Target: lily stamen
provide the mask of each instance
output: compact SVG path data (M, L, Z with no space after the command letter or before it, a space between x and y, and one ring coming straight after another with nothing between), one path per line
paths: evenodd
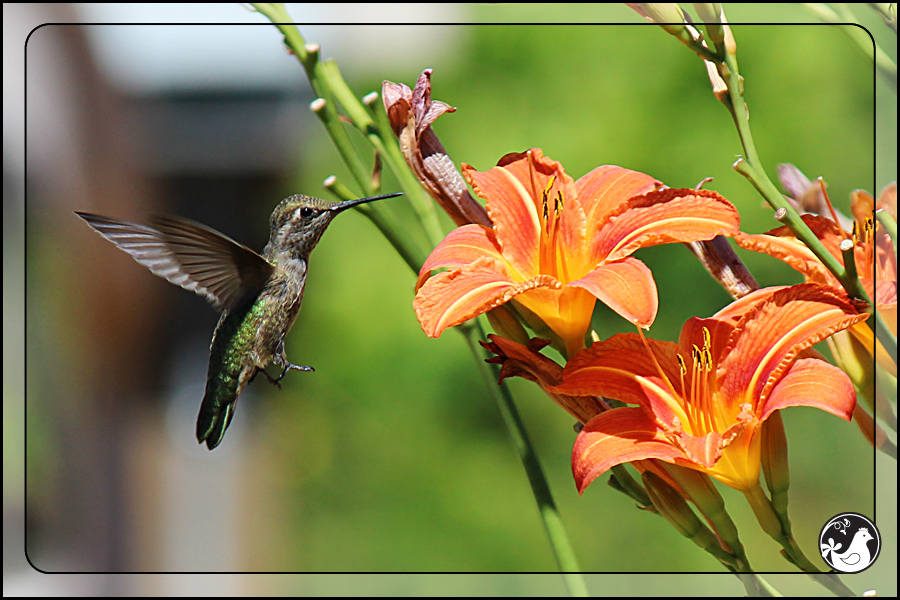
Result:
M818 180L823 196L828 207L831 213L832 218L834 223L840 227L840 222L838 218L837 214L831 202L826 190L826 186L822 177L819 177Z

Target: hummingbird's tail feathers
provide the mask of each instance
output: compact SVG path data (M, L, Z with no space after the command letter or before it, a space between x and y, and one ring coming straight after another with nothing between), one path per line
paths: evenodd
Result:
M207 386L197 419L196 433L199 444L205 442L210 450L218 446L221 442L234 414L239 394L228 386L223 387L219 381L208 381Z
M213 405L204 398L197 421L197 438L199 443L206 442L209 450L212 450L220 444L229 425L233 417L236 406L236 401L222 407Z
M211 431L205 441L209 450L213 450L220 444L229 425L234 415L234 410L236 407L236 402L226 406L216 418Z

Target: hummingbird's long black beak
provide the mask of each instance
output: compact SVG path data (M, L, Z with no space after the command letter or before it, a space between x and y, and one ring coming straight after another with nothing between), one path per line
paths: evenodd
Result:
M335 212L339 212L357 205L383 199L395 197L403 195L404 194L401 192L357 199L344 202L329 209Z

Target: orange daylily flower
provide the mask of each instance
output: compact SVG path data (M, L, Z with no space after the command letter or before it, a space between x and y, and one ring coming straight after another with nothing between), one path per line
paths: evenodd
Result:
M492 227L472 224L456 228L434 250L421 269L414 306L422 328L431 337L514 298L521 306L536 315L564 341L570 357L583 348L595 302L599 299L623 317L642 328L650 327L656 316L658 303L656 286L649 268L630 255L639 248L666 243L708 240L720 235L734 235L740 227L737 210L719 194L709 190L668 189L648 175L615 166L600 166L574 182L559 163L543 156L539 147L526 152L507 154L494 168L482 173L463 163L463 174L477 195L485 199ZM442 268L450 269L431 278L431 271Z
M850 421L857 400L854 387L844 372L822 360L797 355L837 331L864 320L847 299L818 284L803 284L795 286L755 292L752 300L741 299L740 312L730 307L710 319L692 318L683 327L679 343L655 341L636 334L620 334L580 352L565 367L561 384L550 388L553 393L572 395L598 395L636 405L604 411L587 423L574 444L572 466L579 492L612 466L626 462L653 458L702 471L743 492L759 484L761 425L773 412L791 406L814 406Z
M496 355L486 361L501 365L498 384L508 377L520 377L536 383L555 403L565 410L581 424L587 423L596 416L611 409L604 400L595 396L576 396L556 393L551 390L562 383L564 369L551 359L541 354L539 350L548 345L549 341L534 337L525 345L494 334L488 334L489 342L479 342L486 349ZM631 463L639 472L651 471L684 496L688 497L681 487L664 468L654 460L636 460Z
M896 336L897 326L897 272L896 255L889 236L874 220L875 200L865 191L855 191L852 196L852 211L855 217L853 232L846 232L829 217L806 214L801 217L829 252L843 265L843 258L839 243L846 239L855 240L854 255L857 269L861 283L889 328ZM831 287L835 292L847 296L838 280L800 240L786 226L774 229L764 234L737 233L734 240L743 248L768 254L785 262L804 275L807 282L816 282ZM848 330L865 348L877 347L872 329L863 323ZM896 184L890 184L879 197L879 207L896 212ZM896 374L896 366L879 343L875 354L879 362L892 373Z

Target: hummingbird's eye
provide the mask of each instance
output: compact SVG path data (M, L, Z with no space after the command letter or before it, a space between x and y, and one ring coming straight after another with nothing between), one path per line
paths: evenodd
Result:
M311 217L314 213L313 209L309 207L303 207L300 212L302 218L306 219Z

